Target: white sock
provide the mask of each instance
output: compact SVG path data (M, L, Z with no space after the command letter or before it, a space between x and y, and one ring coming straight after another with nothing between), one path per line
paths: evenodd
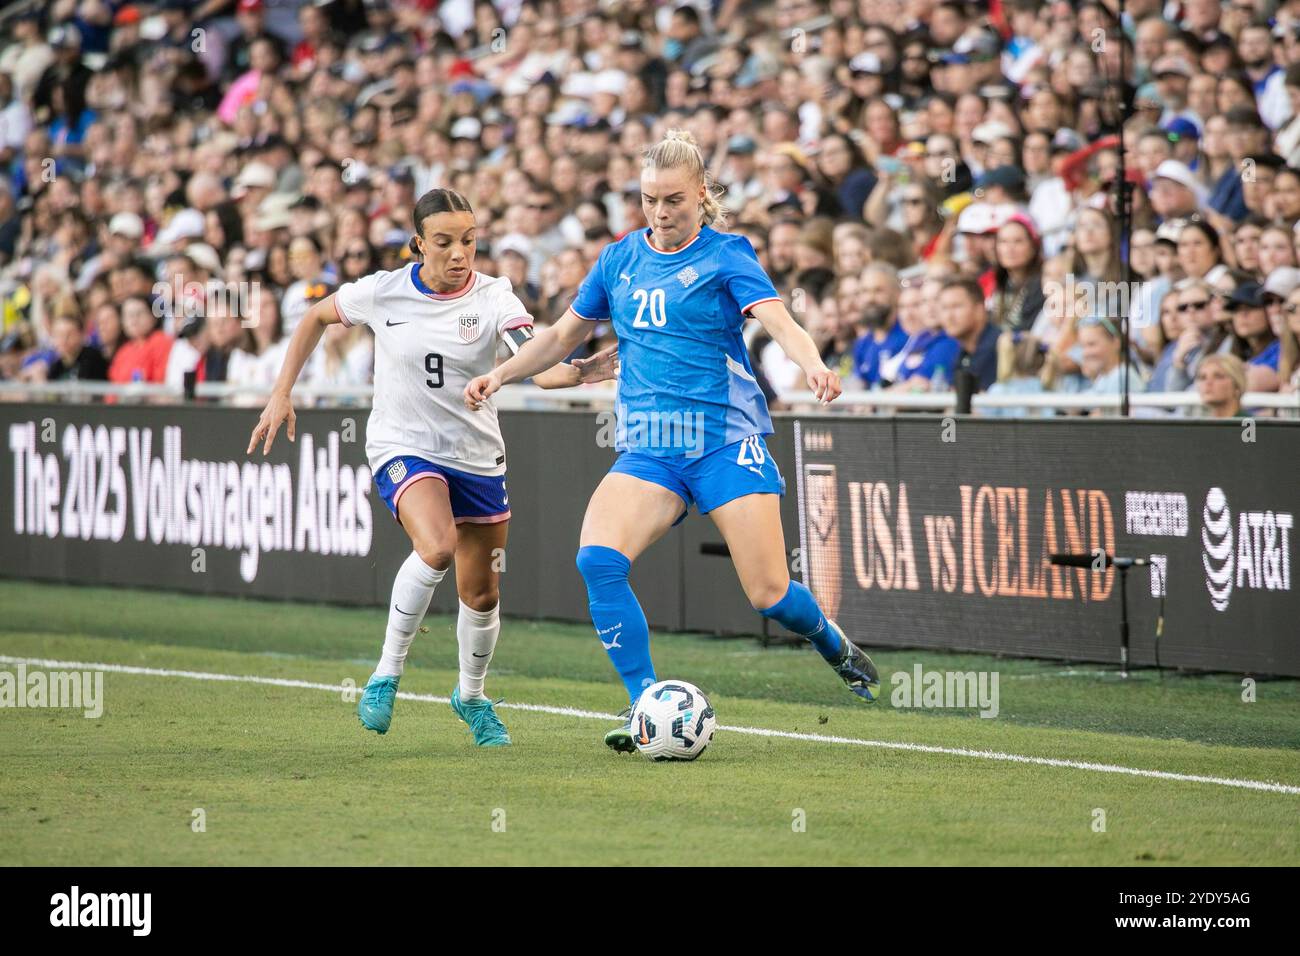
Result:
M484 681L500 631L499 604L486 611L476 611L461 601L457 627L460 663L459 686L462 699L482 698L483 692Z
M413 551L400 568L394 580L388 625L381 658L374 673L379 676L398 676L402 674L409 647L427 611L436 586L443 578L447 571L434 569L425 563L418 553Z

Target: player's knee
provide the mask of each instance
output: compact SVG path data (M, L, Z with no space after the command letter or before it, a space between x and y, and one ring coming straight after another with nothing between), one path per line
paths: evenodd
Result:
M454 546L434 541L417 541L414 548L424 563L436 570L444 571L451 565L454 555Z
M577 567L589 588L616 583L621 580L626 580L630 567L630 561L618 551L605 546L589 546L580 547L576 559Z
M755 583L746 588L746 595L752 606L756 611L762 612L775 606L784 598L789 587L789 580L781 582L775 581L766 581Z
M499 588L488 585L476 588L467 588L465 592L460 594L460 600L469 608L478 612L485 612L491 610L499 604Z

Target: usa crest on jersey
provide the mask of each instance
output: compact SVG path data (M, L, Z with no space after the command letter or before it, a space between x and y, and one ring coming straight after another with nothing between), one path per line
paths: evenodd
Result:
M476 340L480 333L479 315L462 313L459 317L459 333L461 340L468 343Z
M400 483L407 473L407 466L403 461L399 460L394 462L388 467L387 471L389 479L394 483Z

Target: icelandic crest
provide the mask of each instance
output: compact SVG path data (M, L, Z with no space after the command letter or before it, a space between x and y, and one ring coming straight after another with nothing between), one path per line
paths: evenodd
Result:
M692 266L688 266L678 272L676 276L682 284L684 288L688 288L692 284L700 277L697 272Z
M473 342L479 337L480 331L479 314L472 314L462 313L459 317L459 335L462 341L467 342Z

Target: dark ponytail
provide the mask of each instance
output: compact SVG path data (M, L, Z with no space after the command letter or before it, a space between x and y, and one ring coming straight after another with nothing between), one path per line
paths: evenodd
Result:
M421 229L423 221L429 216L444 212L473 212L472 206L461 193L445 188L435 188L427 192L419 198L414 207L413 218L416 234L409 242L409 248L413 256L421 257L416 241Z

